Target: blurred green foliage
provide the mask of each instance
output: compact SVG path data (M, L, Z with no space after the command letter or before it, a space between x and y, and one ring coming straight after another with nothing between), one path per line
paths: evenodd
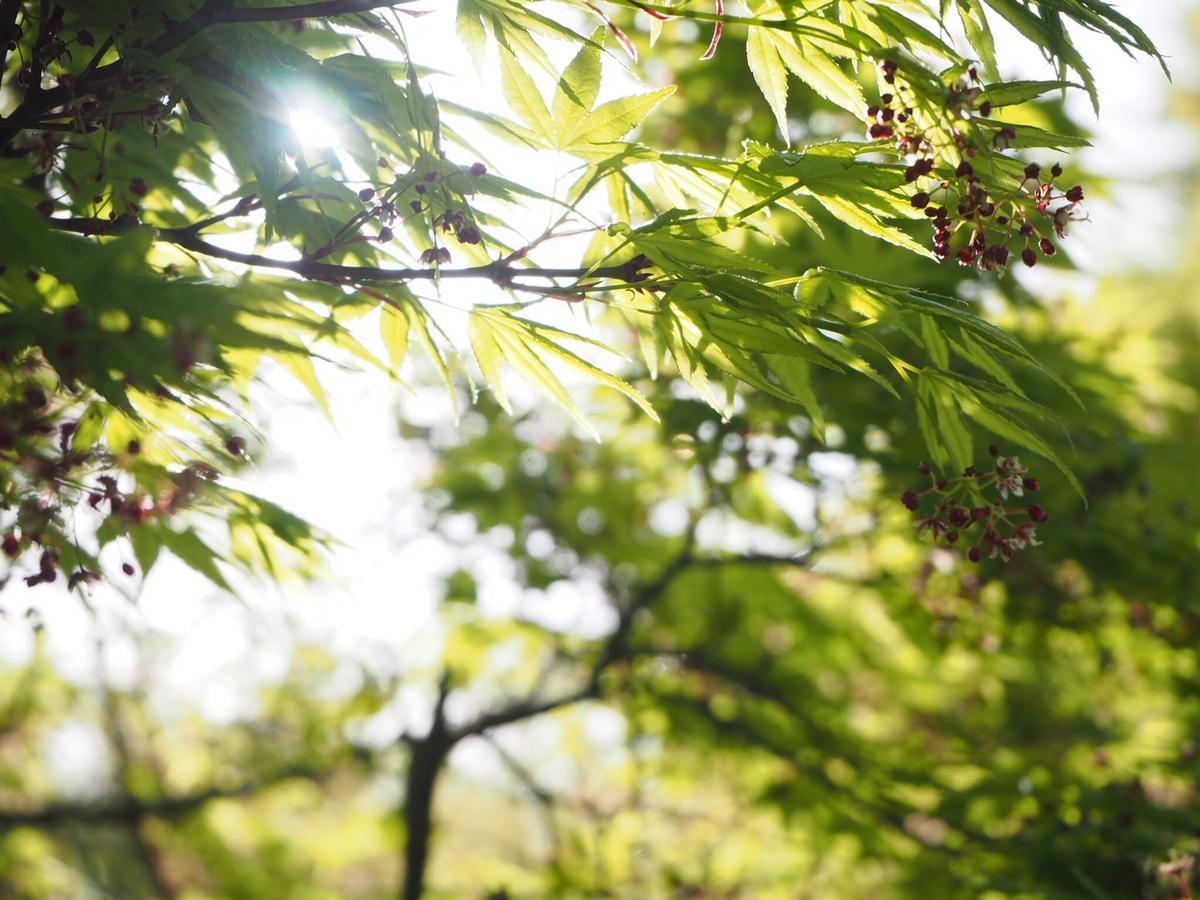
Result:
M95 625L98 643L136 642L139 673L97 688L55 670L41 631L32 665L0 672L0 898L457 897L1177 898L1187 892L1197 845L1198 703L1196 628L1200 522L1194 491L1200 436L1195 254L1173 272L1111 277L1092 298L1044 304L1016 280L932 262L872 235L912 227L885 217L858 230L815 199L702 254L744 253L778 274L820 266L965 301L973 322L1004 326L1044 369L1024 368L1019 389L1060 421L1044 433L1080 483L1088 505L1046 464L1037 498L1054 517L1015 561L968 564L962 550L922 540L898 497L923 481L916 464L932 449L911 408L879 381L811 366L811 406L781 392L723 383L714 405L687 375L688 353L622 367L617 391L567 392L602 441L556 410L506 401L478 343L508 341L506 362L555 395L563 363L614 383L550 327L511 324L512 308L486 307L474 347L490 384L458 424L398 422L403 438L435 460L422 492L427 530L460 551L436 615L413 658L382 667L340 655L335 640L295 652L285 678L263 680L241 714L224 720L195 706L163 709L145 672L185 638ZM313 565L322 535L275 506L209 478L207 468L242 466L247 394L261 358L275 358L322 397L311 359L328 348L365 358L350 323L378 303L390 365L399 369L412 339L429 351L429 379L462 383L426 305L403 285L370 283L354 295L324 281L252 275L222 285L174 250L150 250L147 230L92 244L56 231L16 200L0 216L8 261L45 270L35 283L17 269L4 276L5 317L24 317L18 340L45 346L48 368L63 376L79 350L54 358L67 300L87 305L84 358L95 365L62 402L64 415L97 404L109 453L148 498L171 498L191 470L180 520L112 512L143 570L165 549L221 583L220 551L191 509L201 505L230 526L229 556L277 577ZM383 141L414 171L443 165L423 142L432 131L420 84L365 57L324 57L345 46L333 29L268 32L269 42L208 43L187 61L203 89L188 94L189 119L117 129L130 149L103 172L115 197L138 176L154 182L145 211L161 229L186 229L210 204L180 192L179 169L210 182L203 146L221 146L245 198L282 175L287 154L231 138L264 108L221 91L221 66L308 66L313 52L338 88L360 96L368 140L354 149L368 168ZM745 31L730 27L714 60L696 66L697 40L675 22L651 46L630 10L608 9L648 61L674 74L675 91L623 153L706 154L733 168L745 142L772 143L778 123L743 61ZM303 189L329 192L327 207L285 196L255 228L312 252L358 207L344 179L309 176ZM792 79L787 114L804 142L840 139L862 123ZM518 46L564 27L514 3L461 3ZM656 269L703 285L722 275L679 256L670 219L640 238ZM1110 23L1106 4L988 2L991 9L1052 32L1060 12ZM608 342L632 358L646 342L621 305L590 307ZM923 360L927 333L901 327L871 329L871 351ZM1022 105L1020 120L1075 139L1079 134L1054 99ZM339 265L379 264L377 246L363 241L328 254ZM522 190L489 173L478 189L509 200ZM156 2L145 39L164 33L157 14L196 12ZM417 221L407 250L423 251L437 229ZM71 0L66 14L102 17L109 7ZM71 765L111 774L84 785L69 779ZM957 1L940 12L977 16L982 4ZM965 419L974 448L997 437ZM128 382L140 365L162 392ZM25 374L2 384L14 396L29 385ZM1080 395L1072 406L1047 371ZM131 335L134 312L152 321ZM628 400L646 397L655 419Z

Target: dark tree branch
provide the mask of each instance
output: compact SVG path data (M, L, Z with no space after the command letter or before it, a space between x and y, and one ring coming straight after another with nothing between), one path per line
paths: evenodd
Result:
M225 13L218 21L226 23L278 21L319 18L364 13L379 9L390 9L412 2L412 0L326 0L321 2L284 6L232 9Z
M432 808L436 784L447 755L455 743L447 733L444 709L449 692L449 678L444 674L439 686L430 733L422 740L412 742L412 749L405 784L405 792L402 812L405 828L404 849L405 867L400 896L403 900L420 900L424 892L424 883L433 828Z
M736 738L749 747L760 749L797 768L847 807L871 817L902 834L908 834L904 824L905 810L898 801L881 798L870 800L854 791L851 787L840 785L832 779L821 765L805 761L800 755L796 746L781 739L778 734L745 717L717 718L707 700L677 693L660 695L660 701L687 709L726 736L727 746L733 746ZM941 852L952 852L948 847L940 847Z
M104 730L117 761L117 780L125 797L133 797L129 788L133 766L133 755L130 749L128 735L118 697L104 677L102 664L99 681L102 701ZM177 893L172 883L165 877L158 850L148 838L145 827L146 817L140 816L123 822L149 878L153 882L156 894L167 900L175 900ZM98 627L95 632L98 660L105 659L105 641ZM93 608L88 604L89 611Z
M136 823L146 817L158 817L169 818L190 813L217 799L231 799L250 796L288 780L297 779L322 780L328 773L305 766L296 766L281 770L265 778L251 780L230 788L212 788L192 794L145 800L129 797L108 804L56 804L33 810L0 810L0 831L21 827L50 828L76 824Z
M377 9L392 8L408 3L412 0L334 0L289 6L234 8L232 0L208 0L196 13L165 32L144 48L146 53L159 57L169 54L208 28L220 24L237 24L319 18L368 12ZM0 119L0 149L6 148L20 130L69 100L92 94L132 73L126 60L121 59L102 67L91 69L80 76L69 89L59 86L43 91L32 85L22 102L7 119Z
M585 687L558 697L541 700L529 700L515 703L489 713L485 713L466 725L452 731L451 735L454 742L472 736L479 735L492 729L538 716L562 707L594 698L599 694L597 688L592 683L593 677Z
M519 701L480 716L459 728L449 728L444 717L444 706L449 690L448 677L442 677L429 735L422 739L405 738L411 749L402 814L406 826L405 855L406 868L401 894L402 900L418 900L422 896L433 824L432 807L435 786L448 754L458 742L468 737L485 735L493 729L525 720L580 702L599 697L601 677L608 668L631 657L630 639L637 615L661 598L674 581L690 567L745 564L790 566L806 564L809 556L783 557L756 555L726 558L697 558L694 554L694 529L687 534L684 546L671 563L653 580L643 585L621 609L618 625L605 643L583 686L557 697Z
M115 42L114 38L110 34L93 55L91 59L85 67L83 75L87 75L95 71L104 57L113 46Z
M770 554L760 554L754 553L728 557L706 557L693 559L692 564L697 567L716 568L727 566L806 567L811 563L813 551L807 550L792 556L781 556Z
M448 691L448 680L443 676L434 713L433 723L428 737L418 740L407 739L411 749L402 812L405 828L405 869L400 895L401 900L419 900L423 895L429 852L433 831L432 811L435 787L447 757L455 745L465 737L482 734L490 729L536 716L590 697L594 692L590 684L582 691L547 701L520 703L478 718L467 726L452 730L448 729L444 716L444 706Z
M14 39L17 27L17 18L21 13L24 0L0 0L0 50L7 51L8 43Z
M412 0L326 0L304 4L258 7L235 8L232 0L209 0L192 16L165 32L147 47L149 52L157 56L168 54L208 28L216 25L290 21L331 17L370 12L377 9L392 8L412 2Z
M207 28L221 21L222 17L232 11L233 0L207 0L194 14L166 31L152 42L147 49L149 53L155 56L163 56L173 51Z
M617 628L607 641L600 657L593 669L589 687L598 693L600 678L610 666L628 655L630 639L637 615L658 600L670 586L695 560L694 554L695 528L693 524L686 537L683 549L655 580L645 585L631 597L629 603L621 610Z
M807 564L809 553L790 558L756 554L726 558L697 558L694 554L695 533L693 529L688 532L683 548L655 579L643 585L620 610L618 626L606 641L583 686L556 697L519 701L480 716L458 728L449 728L444 717L444 707L449 688L446 676L441 681L430 734L422 739L404 739L412 747L403 810L406 832L405 849L406 867L401 900L418 900L422 895L432 829L432 802L437 779L449 753L458 742L469 737L485 735L492 730L600 696L602 675L613 665L632 656L630 643L636 616L662 597L678 577L693 566L709 567L740 564L792 566Z
M774 683L763 673L770 673L774 659L764 657L740 669L697 647L680 650L647 650L647 656L672 657L688 670L723 680L732 687L763 702L777 706L787 714L801 721L808 730L805 743L831 756L837 755L839 746L844 751L847 745L845 739L822 726L793 698L786 695L779 684Z
M337 265L309 259L282 260L259 254L243 253L222 248L208 242L197 234L195 226L156 230L156 238L194 253L251 267L289 271L308 279L349 284L368 282L402 282L419 280L466 279L486 279L504 287L522 287L518 279L572 279L591 278L625 281L636 281L640 270L649 264L640 259L620 265L594 268L554 268L520 267L497 262L479 266L455 269L438 267L413 267L399 268ZM114 235L126 232L138 225L121 221L87 218L49 219L49 224L58 229L86 235ZM229 213L205 221L207 225L234 213Z
M912 835L906 824L906 816L912 810L899 800L882 796L869 797L855 791L852 785L843 785L833 780L822 765L804 761L799 755L795 745L781 739L778 733L745 717L716 718L709 703L700 698L678 694L660 695L661 700L687 709L699 718L706 720L728 738L725 743L730 744L735 736L748 746L762 750L795 767L814 783L828 792L845 812L852 812L911 840ZM947 820L952 828L982 846L995 846L1003 840L983 832L960 817ZM936 844L924 843L922 847L955 865L961 859L949 841ZM895 784L904 782L904 778L878 774L882 767L876 760L859 766L875 771L878 780Z
M3 82L3 78L7 62L8 46L16 35L17 19L21 13L23 5L23 0L0 0L0 86Z
M90 123L84 130L78 125L73 123L37 122L26 126L25 130L30 131L34 131L51 132L69 134L79 134L85 130L90 133L96 131L99 127L98 123Z
M583 268L523 268L494 264L457 269L436 267L398 268L338 265L311 260L281 260L257 254L244 254L218 247L187 231L163 229L159 231L160 239L199 254L249 266L289 271L310 279L349 283L376 281L396 281L458 279L487 279L503 286L512 285L517 278L578 278L589 277L628 280L637 274L630 264L593 269Z
M483 715L456 729L448 728L444 716L444 706L449 686L445 675L440 684L431 730L425 739L405 741L412 747L406 786L403 814L406 828L405 858L406 862L405 877L401 895L402 900L418 900L422 895L432 827L432 806L435 784L447 756L457 743L467 737L482 735L495 728L525 720L567 706L599 696L601 674L612 664L628 656L628 643L634 616L659 598L692 561L693 536L690 532L684 548L655 580L645 585L622 611L618 627L610 637L583 687L555 698L522 701Z
M100 680L103 703L105 728L117 759L119 782L127 798L134 796L130 788L135 763L120 699L103 676ZM179 892L163 865L162 853L151 838L148 827L149 815L144 815L134 820L129 820L124 823L146 871L155 888L156 895L164 900L176 900ZM99 660L104 658L104 640L101 629L97 628L96 639ZM157 770L161 768L153 757L143 761Z
M636 615L660 598L675 579L693 563L691 534L685 547L657 578L643 586L621 611L617 627L607 640L592 668L586 683L579 689L554 698L522 701L483 715L452 732L454 741L486 732L492 729L520 721L599 696L601 677L609 667L628 656L629 642Z

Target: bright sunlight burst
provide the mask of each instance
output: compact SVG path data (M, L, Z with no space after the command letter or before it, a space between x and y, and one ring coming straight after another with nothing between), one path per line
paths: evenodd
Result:
M292 109L288 115L290 126L303 146L319 148L335 147L339 145L339 137L337 129L322 115L310 107Z

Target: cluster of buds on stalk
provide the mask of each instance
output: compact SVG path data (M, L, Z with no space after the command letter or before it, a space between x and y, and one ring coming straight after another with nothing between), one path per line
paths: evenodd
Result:
M105 444L81 425L87 397L65 386L41 357L32 356L0 366L0 448L0 556L7 564L0 574L0 586L20 571L28 571L27 559L36 559L33 573L21 576L28 587L57 582L61 574L70 588L102 580L104 575L88 566L85 555L79 552L78 536L94 529L128 535L133 528L166 519L192 503L207 483L219 477L215 468L203 462L168 472L144 461L141 440L134 437L118 448ZM231 455L244 446L242 438L230 437L225 444ZM127 561L120 566L126 575L136 574L134 566Z
M936 476L926 462L919 466L920 473L929 478L929 486L922 490L906 490L900 500L916 516L918 533L929 532L935 542L951 546L971 542L966 554L970 562L980 562L985 556L1010 561L1020 550L1037 545L1037 527L1051 518L1045 509L1036 503L1018 505L1010 500L1039 490L1039 483L1015 457L1001 456L998 446L992 445L989 450L994 462L990 468L982 470L970 465L960 476L948 479Z
M934 233L934 253L943 260L954 256L960 264L995 271L1003 270L1017 257L1029 268L1058 253L1055 239L1065 239L1070 223L1079 218L1084 194L1082 186L1061 187L1062 166L1056 164L1048 169L1032 162L1015 176L989 161L988 185L976 170L981 136L990 135L991 150L1005 151L1018 135L1012 127L983 128L993 109L973 67L964 79L945 88L943 109L956 123L949 141L932 139L920 123L919 101L896 63L886 59L881 65L882 78L887 87L878 104L868 107L869 138L893 141L906 162L905 178L916 188L910 203L928 218Z
M481 234L478 229L471 224L466 213L459 210L448 210L434 219L434 225L440 227L445 233L453 233L459 242L465 244L479 244L481 240Z
M487 166L480 161L467 166L443 171L413 169L395 177L391 183L359 189L358 198L364 208L343 225L333 240L307 255L310 260L317 260L357 243L367 242L390 243L396 237L393 225L428 216L431 229L453 234L460 244L477 245L483 241L483 234L473 223L469 207L458 199L475 190L471 183L487 174ZM425 249L418 257L421 264L432 265L450 262L449 250L436 246ZM373 238L359 233L363 227L375 219L377 231ZM377 161L379 168L391 172L392 164L381 156Z

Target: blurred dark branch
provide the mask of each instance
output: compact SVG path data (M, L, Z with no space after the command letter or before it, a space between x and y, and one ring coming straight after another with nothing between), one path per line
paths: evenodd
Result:
M25 667L0 711L0 739L16 733L27 724L30 715L36 707L36 696L39 682L45 675L43 630L39 626L35 628L36 654L33 660Z
M692 566L705 568L716 568L728 566L763 566L794 567L807 568L812 560L813 551L808 550L793 556L781 556L769 554L746 554L728 557L713 557L697 558L691 561Z
M638 590L620 610L618 626L606 642L584 685L578 689L553 698L523 700L480 716L465 725L450 730L444 718L444 706L449 690L448 676L442 675L430 733L423 739L405 738L411 752L402 813L406 827L405 850L406 865L401 900L418 900L422 896L432 829L432 802L437 779L448 754L459 741L471 736L483 735L492 729L532 718L569 705L599 696L601 676L608 667L628 656L628 645L635 616L663 595L672 582L685 571L692 560L693 532L689 532L683 549L658 577Z
M789 694L788 689L795 690L798 681L786 673L778 673L779 682L771 679L771 671L775 661L773 657L765 656L741 666L733 664L701 649L691 648L684 650L663 651L659 650L649 651L647 655L659 657L669 656L691 671L719 679L735 690L753 697L759 701L776 706L802 723L807 730L805 745L816 748L829 755L845 754L854 741L849 734L836 734L820 724L805 708L805 704Z
M691 535L684 548L659 576L635 592L627 604L620 609L617 627L605 643L583 686L557 697L541 699L527 699L480 716L471 722L453 731L453 739L457 741L469 736L479 735L492 729L534 717L557 709L600 696L600 681L606 670L616 663L627 658L634 620L638 614L662 596L670 585L693 561Z
M629 602L620 610L617 627L605 643L585 685L578 689L554 698L524 700L485 714L451 732L452 741L456 742L466 737L481 734L492 729L534 717L559 708L600 696L600 682L603 675L612 665L629 658L632 631L637 615L657 601L677 578L690 568L745 565L806 566L812 554L806 553L790 557L755 554L723 558L695 557L693 549L693 538L690 534L684 548L659 576L635 591Z
M454 741L447 732L444 710L449 691L449 678L444 674L439 684L430 731L424 739L410 742L412 747L406 779L402 815L405 827L404 847L405 867L400 896L404 900L420 900L424 892L424 882L433 830L432 807L437 780L447 755L454 745Z
M838 798L838 806L844 814L855 813L863 818L888 827L901 834L908 835L903 816L909 811L898 801L881 796L868 798L858 793L851 787L842 785L832 779L823 764L806 761L801 755L804 746L789 741L772 728L763 726L747 717L717 718L706 698L664 693L658 696L664 704L686 709L697 718L706 721L723 735L723 746L728 749L740 743L747 747L761 750L787 763L830 794ZM947 848L937 848L947 852Z
M575 703L594 698L598 695L598 689L590 682L585 687L558 697L539 700L532 699L515 703L489 713L483 714L468 724L452 731L452 739L456 742L470 736L478 735L495 728L532 718Z
M693 715L708 722L722 734L725 748L732 747L738 740L747 747L759 749L786 762L836 799L836 806L843 814L852 815L860 821L882 826L910 840L914 838L907 825L906 816L915 809L877 789L878 784L902 785L909 781L902 771L888 771L880 761L859 762L859 771L870 776L857 778L847 785L833 780L822 763L806 761L799 752L807 747L781 736L777 729L755 721L748 717L717 718L707 700L699 697L659 693L660 702L686 709ZM953 830L968 836L970 841L986 847L996 847L1008 839L991 836L960 817L953 819L941 814L942 820ZM923 851L937 856L953 867L962 861L952 842L932 843L921 841ZM866 790L855 790L863 785Z
M127 800L133 798L130 786L135 763L130 745L129 735L118 695L101 672L99 681L101 686L104 728L117 761L117 780ZM179 892L163 868L160 849L148 838L146 826L149 813L124 822L133 844L150 879L154 884L156 895L164 900L175 900ZM106 657L102 629L96 627L97 659L102 660ZM152 764L157 761L143 760ZM92 611L91 604L86 605Z
M637 617L661 598L675 581L690 568L732 565L761 565L798 566L808 564L809 553L790 557L753 554L724 558L697 558L694 553L694 526L688 533L678 554L657 576L634 590L626 602L618 605L618 624L601 649L582 686L555 697L524 699L484 714L457 728L448 727L444 715L444 706L449 690L448 678L443 676L434 710L433 723L427 736L419 739L404 738L411 750L403 810L406 832L405 846L406 868L401 900L418 900L422 895L432 829L432 802L437 779L449 753L458 742L472 736L487 736L492 729L526 720L573 704L600 697L602 676L614 665L632 658L631 638ZM546 802L546 797L531 779L525 778L526 783L539 801Z
M552 848L553 867L556 871L561 868L560 856L561 839L559 833L555 811L556 803L555 795L541 786L537 781L533 773L527 768L490 735L485 735L484 738L494 750L501 761L537 803L542 812L548 837Z
M146 817L170 818L191 813L212 801L220 799L232 799L250 796L289 780L300 779L319 781L329 777L331 771L300 765L282 769L266 777L250 780L229 788L212 788L191 794L151 799L128 797L109 803L71 803L55 804L34 810L0 810L0 831L21 827L49 828L82 824L104 824L116 822L137 822Z
M662 597L674 581L694 563L695 522L686 534L683 548L657 578L641 586L620 609L617 627L607 641L593 670L589 685L594 692L598 692L601 678L607 669L615 663L627 657L634 624L638 615Z

